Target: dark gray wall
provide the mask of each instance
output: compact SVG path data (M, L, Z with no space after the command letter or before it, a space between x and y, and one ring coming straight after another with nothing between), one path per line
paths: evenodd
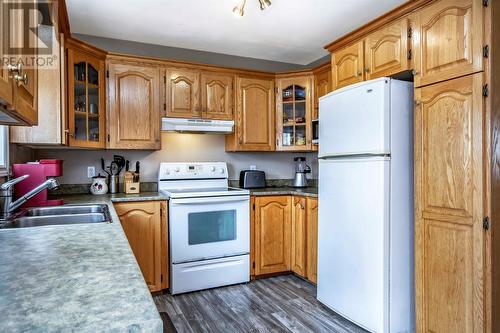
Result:
M157 57L181 61L195 62L212 65L224 66L243 69L271 72L278 72L300 70L310 68L325 63L329 61L329 56L326 56L306 66L295 64L252 58L189 49L150 44L109 38L78 34L72 34L77 38L110 52L129 54L133 55Z

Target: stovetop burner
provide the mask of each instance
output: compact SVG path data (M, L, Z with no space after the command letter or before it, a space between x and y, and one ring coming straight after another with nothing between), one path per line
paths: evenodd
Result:
M243 189L228 187L228 171L226 162L203 162L201 163L161 163L158 178L159 191L171 198L188 198L203 197L222 196L249 195L249 191Z

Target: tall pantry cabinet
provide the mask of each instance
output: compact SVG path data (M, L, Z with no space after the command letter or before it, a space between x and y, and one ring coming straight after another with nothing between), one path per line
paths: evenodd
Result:
M492 245L495 237L498 203L492 200L498 193L494 186L498 167L490 163L491 133L495 136L499 125L489 105L493 102L490 95L491 66L490 51L494 52L494 44L490 38L492 6L500 7L492 1L460 0L433 1L415 14L415 179L415 263L416 285L416 316L417 332L496 332L500 330L494 314L498 312L499 295L493 280L496 276L498 285L498 259ZM498 152L493 151L493 159L497 158Z
M382 72L387 76L412 72L415 86L414 131L414 152L415 294L416 332L500 332L500 217L500 93L495 92L500 83L500 2L489 0L416 0L408 2L327 46L332 53L332 86L334 90L346 85L373 78ZM385 68L378 73L372 71L377 68ZM409 40L405 40L405 28Z

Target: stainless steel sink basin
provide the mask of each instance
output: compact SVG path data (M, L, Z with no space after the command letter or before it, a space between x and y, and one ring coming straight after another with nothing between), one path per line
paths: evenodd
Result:
M106 205L90 204L92 205L69 205L46 207L31 208L26 210L23 216L50 216L59 215L78 214L101 213L107 212L108 209Z
M61 225L82 224L111 222L109 211L107 205L68 205L53 207L32 208L22 212L11 220L7 221L1 228L20 228L55 225Z

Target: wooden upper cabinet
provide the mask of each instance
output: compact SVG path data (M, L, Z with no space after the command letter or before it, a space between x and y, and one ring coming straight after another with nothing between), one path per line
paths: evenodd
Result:
M117 149L160 149L160 69L156 66L143 63L116 62L112 60L108 65L109 74L108 87L109 108L108 127L109 139L108 148Z
M88 53L72 48L68 48L67 53L67 59L68 113L69 145L74 147L97 148L106 148L106 124L105 91L105 65L103 60L99 59Z
M362 82L364 79L364 54L363 41L361 41L334 52L331 59L332 63L332 89L335 90L354 83Z
M327 94L332 90L331 85L332 82L331 77L332 74L330 65L324 69L314 74L314 102L313 119L317 119L319 115L318 113L319 103L319 98Z
M162 224L162 220L160 214L160 201L153 202L114 203L114 207L120 219L121 224L141 270L145 281L151 291L158 291L162 289Z
M237 103L235 115L235 132L231 135L226 135L226 150L231 151L271 151L275 150L275 131L274 92L274 80L246 78L241 77L236 80L236 99Z
M405 18L380 29L368 35L365 39L365 79L368 80L380 77L392 75L409 69L411 56L410 52L411 46L409 35L409 28L408 19Z
M255 274L259 275L290 271L291 266L291 224L292 218L291 214L292 208L291 196L270 196L268 197L255 197L255 245Z
M306 202L306 198L296 196L292 198L293 202L292 217L291 246L291 270L295 273L305 278L307 274L307 254L308 250L307 237L307 221Z
M416 15L415 41L415 86L421 86L481 71L483 67L483 58L482 54L483 44L483 6L482 1L472 0L439 0L419 10Z
M199 102L200 98L199 94L200 82L200 74L197 70L179 69L167 69L165 74L166 78L165 94L166 102L166 117L189 118L200 118L202 115Z
M202 117L206 119L229 120L233 120L233 85L234 77L230 75L217 74L213 73L201 73L201 95Z
M276 114L277 150L284 151L296 150L301 151L312 149L312 133L311 129L312 113L312 84L313 78L310 74L305 76L281 78L277 79Z
M15 107L15 111L20 118L27 124L32 125L38 125L38 118L37 99L38 95L37 88L38 88L37 84L38 70L35 65L23 70L24 81L21 80L14 83L18 86L14 90L13 98ZM35 54L30 56L36 56Z
M38 125L29 127L25 126L14 126L10 128L10 142L15 143L35 145L66 145L68 139L66 109L66 90L63 86L65 81L64 79L66 75L65 70L66 58L64 44L64 37L59 39L55 38L53 44L57 49L53 50L53 54L58 58L51 69L39 69L37 75L37 89L38 95L37 99L38 119ZM55 37L58 34L56 28L51 27ZM103 97L105 91L103 88Z
M416 107L415 112L415 257L417 332L483 332L484 241L483 216L484 177L483 172L483 119L482 72L420 88L415 90Z
M8 107L13 104L13 84L12 80L9 76L9 71L5 65L0 66L0 104ZM4 39L8 37L4 35L6 33L7 15L4 11L4 0L0 0L0 16L1 20L0 27L0 57L3 59L6 55L5 45Z
M24 22L22 14L23 12L21 6L19 11L9 13L5 10L4 5L5 1L0 1L0 26L0 55L3 61L8 60L13 67L18 69L18 71L13 71L3 64L0 67L0 102L4 107L8 116L4 119L0 120L0 124L25 125L31 126L38 124L37 95L37 77L38 71L36 57L38 56L37 52L37 48L32 46L33 41L29 41L25 39L25 26L35 26L36 17L32 15L29 18L30 22ZM7 54L6 45L23 45L19 54Z
M307 266L307 279L314 283L317 283L317 266L318 244L318 199L314 198L307 198L306 208L307 212L306 214L307 232L307 260L306 258Z

